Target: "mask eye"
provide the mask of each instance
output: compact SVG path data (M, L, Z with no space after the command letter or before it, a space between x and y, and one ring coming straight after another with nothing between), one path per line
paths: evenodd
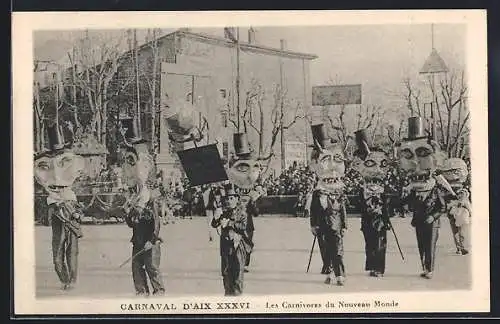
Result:
M414 157L414 155L412 151L408 149L403 149L401 152L401 156L406 159L410 159Z
M72 163L73 162L73 158L69 156L64 156L58 161L58 165L61 167L66 167Z
M387 165L387 159L386 161L385 159L381 161L380 166L382 167L386 167Z
M247 163L242 163L238 164L235 168L237 170L241 172L246 172L250 169L250 165Z
M330 155L325 155L321 158L320 162L330 162L328 161L332 160L332 156Z
M375 161L371 160L366 160L364 163L365 166L368 167L372 167L376 165Z
M416 155L419 157L425 157L429 156L432 152L429 148L424 147L420 147L415 150Z
M41 170L48 170L50 167L49 163L46 161L41 161L37 163L37 168Z
M343 156L340 154L335 154L333 158L334 161L337 162L343 162Z
M137 158L132 154L128 154L125 158L125 162L131 166L135 166L137 162Z

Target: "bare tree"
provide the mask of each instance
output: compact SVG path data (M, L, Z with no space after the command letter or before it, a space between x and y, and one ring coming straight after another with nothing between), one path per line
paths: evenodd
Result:
M294 102L287 97L287 89L283 88L278 84L273 85L271 96L267 94L259 80L254 78L250 82L250 87L246 93L244 110L242 113L241 120L245 133L250 129L257 133L258 141L258 146L257 150L259 158L264 161L268 161L275 156L275 146L278 138L282 130L288 130L300 119L308 117L302 112L302 105ZM236 129L237 121L233 118L228 119Z
M415 114L419 116L422 116L421 102L421 93L420 89L416 88L413 84L410 78L406 78L402 81L405 87L405 93L404 97L411 115L413 116Z
M157 99L159 91L159 44L158 40L159 34L159 29L148 29L146 39L147 46L151 53L150 59L146 61L147 66L141 68L142 75L145 80L150 93L151 131L151 144L153 156L156 156L158 146L157 148L156 128L156 116L158 109L158 103Z
M108 103L117 95L127 87L134 78L128 78L124 80L119 78L115 78L119 67L122 62L121 43L125 37L108 37L104 34L89 36L88 31L85 37L79 41L77 54L71 59L72 65L81 67L81 70L75 73L77 84L83 91L87 99L87 103L92 113L92 117L90 123L90 130L96 137L99 143L104 144L106 143L108 111ZM119 84L111 84L114 80Z
M446 75L444 79L440 80L440 92L446 111L446 117L441 118L441 113L439 113L440 118L441 132L445 134L443 137L444 147L450 158L454 153L458 153L457 148L458 150L459 139L468 132L468 122L470 117L470 113L468 110L466 97L467 93L467 87L465 81L464 70L459 73L453 72L449 75ZM452 133L452 125L455 120L457 129L454 137ZM437 111L440 112L441 108L438 101L436 100ZM456 117L453 116L455 111L459 110ZM444 126L441 119L446 118L445 124Z
M331 129L335 132L335 138L344 148L344 153L348 155L354 150L349 150L349 142L352 137L353 132L359 129L366 129L371 142L374 143L377 135L381 133L384 124L383 122L385 114L385 110L383 110L381 106L368 105L370 106L359 106L358 110L355 116L354 122L348 123L346 116L346 105L342 105L338 114L333 115L329 112L326 116L330 124Z
M38 152L45 146L44 129L45 125L44 121L45 115L44 111L45 105L40 99L40 87L39 82L35 81L34 84L34 106L35 114L34 119L35 125L35 148Z
M436 84L435 80L432 76L428 76L426 84L432 96L431 103L431 108L433 112L433 116L428 116L425 107L419 105L422 101L420 95L420 91L409 79L405 79L404 83L406 91L404 98L408 105L408 109L412 115L417 115L426 118L432 117L431 123L437 128L435 136L442 148L447 153L449 157L460 157L468 143L466 139L470 131L470 113L468 107L467 94L468 90L464 70L460 71L453 71L444 75Z

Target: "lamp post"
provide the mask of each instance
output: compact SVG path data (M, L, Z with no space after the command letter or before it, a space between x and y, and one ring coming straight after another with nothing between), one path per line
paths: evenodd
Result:
M443 73L445 74L449 71L447 66L437 51L434 46L434 23L431 26L431 52L419 73L420 74L426 76L429 82L430 88L432 92L432 99L430 103L430 117L432 125L431 127L432 131L431 135L434 140L436 139L436 133L435 129L436 125L435 120L435 115L434 108L439 109L437 97L435 89L435 76ZM425 110L425 104L424 106L424 112Z

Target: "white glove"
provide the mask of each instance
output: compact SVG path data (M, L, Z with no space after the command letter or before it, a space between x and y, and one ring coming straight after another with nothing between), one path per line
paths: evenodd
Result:
M228 225L229 221L229 219L227 218L225 218L221 220L221 226L224 228Z

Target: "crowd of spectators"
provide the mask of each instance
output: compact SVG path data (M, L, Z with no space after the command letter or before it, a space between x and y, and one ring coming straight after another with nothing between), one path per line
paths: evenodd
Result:
M291 195L298 195L307 193L314 187L316 180L315 174L310 169L307 165L300 164L295 163L286 169L277 177L271 175L263 181L263 186L266 190L268 195L278 195L282 196Z

